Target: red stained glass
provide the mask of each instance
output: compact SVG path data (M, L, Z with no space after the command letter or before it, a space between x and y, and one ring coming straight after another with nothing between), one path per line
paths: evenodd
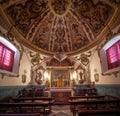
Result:
M14 58L14 51L10 49L1 43L0 44L0 69L3 69L8 71L12 71L13 64Z
M106 50L107 59L108 63L108 68L110 69L115 68L120 66L120 40L118 41Z

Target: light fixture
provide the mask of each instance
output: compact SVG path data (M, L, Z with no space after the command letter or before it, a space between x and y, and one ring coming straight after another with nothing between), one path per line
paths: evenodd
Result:
M50 85L50 69L46 69L45 73L44 73L45 85L47 87L51 86Z
M22 83L25 83L26 81L26 76L27 78L26 74L27 72L28 71L24 70L24 74L22 74Z
M95 71L94 76L95 82L98 82L99 80L99 72L98 74L97 69L94 69L94 73Z

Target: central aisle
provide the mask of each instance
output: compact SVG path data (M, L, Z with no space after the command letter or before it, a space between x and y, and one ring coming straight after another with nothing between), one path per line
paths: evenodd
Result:
M56 106L52 106L52 113L48 116L73 116L72 112L70 110L70 106L68 105L54 105Z

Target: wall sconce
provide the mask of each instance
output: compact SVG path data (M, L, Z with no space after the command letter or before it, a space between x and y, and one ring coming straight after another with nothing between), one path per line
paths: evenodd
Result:
M26 74L27 72L28 71L24 70L24 74L22 74L22 83L25 83L26 81L26 76L27 78Z
M72 78L72 86L74 87L76 84L76 80L77 76L76 71L73 71Z
M1 78L3 79L5 75L6 74L1 73Z
M74 71L73 74L73 79L76 80L77 76L76 71Z
M99 75L97 71L97 69L94 69L95 74L94 75L95 82L98 82L99 80Z
M46 87L49 87L50 85L50 78L49 71L47 69L44 74L45 84Z

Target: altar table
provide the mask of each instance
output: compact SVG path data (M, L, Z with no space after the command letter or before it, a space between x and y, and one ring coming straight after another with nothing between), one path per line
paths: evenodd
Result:
M56 89L51 89L50 92L50 96L56 101L53 103L58 104L68 104L69 102L68 101L70 96L72 96L73 92L73 90L69 88L70 89L66 89L58 88Z

